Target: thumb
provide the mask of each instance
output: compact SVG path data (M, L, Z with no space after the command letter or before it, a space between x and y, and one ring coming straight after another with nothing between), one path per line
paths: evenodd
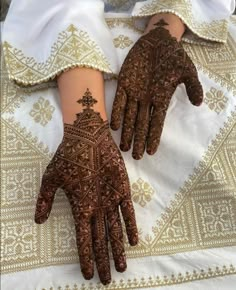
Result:
M39 194L37 200L36 204L35 217L35 221L37 224L41 224L45 222L48 218L50 214L52 207L52 206L56 191L58 189L59 185L57 173L54 170L53 166L50 163L43 176Z
M190 59L189 60L188 69L186 70L184 75L182 78L182 80L185 85L187 94L191 103L196 106L200 106L203 100L203 89L198 77L198 74L196 68Z

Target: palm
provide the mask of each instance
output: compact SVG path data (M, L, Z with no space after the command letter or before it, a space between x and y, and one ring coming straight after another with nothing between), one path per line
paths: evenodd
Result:
M124 116L120 148L124 151L128 151L134 138L133 152L133 156L136 160L142 158L145 148L148 154L153 154L156 152L160 139L167 110L172 96L176 88L180 83L184 83L191 102L195 105L199 105L202 101L203 94L201 85L199 82L195 66L187 55L180 43L175 40L163 26L166 24L162 22L153 30L139 39L129 53L126 58L119 74L117 91L113 106L111 122L111 128L116 130L120 127L122 113Z

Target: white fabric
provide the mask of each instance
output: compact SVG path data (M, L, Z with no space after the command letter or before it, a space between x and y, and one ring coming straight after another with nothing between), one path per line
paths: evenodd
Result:
M210 22L216 20L222 19L226 19L234 12L235 6L235 0L224 0L226 1L218 0L211 0L207 1L201 0L193 1L192 0L191 3L193 10L194 17L199 21L203 21ZM134 15L138 15L139 13L140 8L147 4L152 4L153 2L158 4L161 1L157 0L149 0L145 1L140 1L142 2L137 1L137 3L132 13ZM178 0L176 1L171 2L178 5ZM182 4L180 1L179 3Z
M142 277L147 281L149 277L155 278L157 276L163 278L168 272L177 276L180 273L184 274L186 270L190 273L197 269L208 269L208 267L212 268L212 265L217 266L222 266L222 259L225 264L229 264L233 261L236 262L236 247L220 249L213 249L205 251L192 252L170 256L164 256L131 260L127 262L128 267L127 271L121 274L116 272L113 265L111 265L112 271L112 276L115 281L123 280L125 282L136 278L140 283ZM55 266L10 274L2 276L2 290L52 290L49 288L53 286L53 290L58 290L62 287L66 290L65 286L68 285L70 290L72 290L74 285L77 285L76 290L90 289L88 288L80 288L83 283L89 288L89 283L84 280L81 274L79 265L67 265L63 266ZM164 285L159 289L166 290L190 290L235 290L236 275L233 276L225 277L218 279L212 278L214 279L200 281L198 280L186 284L182 283L180 285L164 286ZM95 272L95 277L89 282L95 287L99 278ZM145 289L153 290L157 289L157 287L145 287ZM133 289L143 289L143 287L134 287Z
M56 41L60 32L65 31L71 23L80 30L88 33L90 37L98 46L105 57L110 60L111 68L112 71L117 71L116 54L112 41L111 35L104 18L104 4L102 0L69 0L65 1L51 0L33 1L23 0L12 1L4 24L3 33L3 42L6 41L18 49L23 51L25 55L35 58L37 62L45 62L50 56L52 46Z
M43 64L48 62L52 53L56 49L52 47L57 41L60 33L66 30L72 24L80 31L88 33L89 37L95 44L102 56L108 61L110 67L97 66L90 63L88 65L107 73L118 74L119 70L117 63L117 57L110 33L104 19L104 1L108 11L114 8L113 3L119 3L119 1L85 0L43 0L39 1L35 0L12 0L10 8L4 25L3 34L3 42L7 42L10 46L22 52L21 58L33 58L36 63ZM171 11L181 16L182 20L187 24L191 22L190 30L194 30L195 24L200 27L206 23L212 23L223 19L227 21L235 6L235 0L219 1L187 0L182 3L181 1L170 1L169 5L166 4L162 10L162 1L149 0L136 3L132 10L128 9L128 13L134 16L142 16L141 9L147 5L158 5L158 11L166 11L166 6ZM28 83L27 80L23 79L21 73L13 73L15 67L20 66L20 61L17 65L14 61L10 61L6 58L10 78L26 85L33 85L54 77L61 72L55 62L53 71L43 78L39 78ZM61 69L62 70L77 65L87 65L79 60L74 60ZM177 11L191 5L191 15L186 15L186 22L184 14ZM155 10L151 10L144 15L149 15L153 14ZM222 35L223 42L227 36ZM198 37L202 33L198 31ZM205 34L201 37L208 37ZM226 29L223 34L227 33Z

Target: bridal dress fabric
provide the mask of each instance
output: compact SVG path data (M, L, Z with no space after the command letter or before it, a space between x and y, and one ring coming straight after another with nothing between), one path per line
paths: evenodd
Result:
M104 1L96 0L54 0L46 1L12 0L6 19L2 22L1 65L1 240L2 273L1 282L3 290L30 290L143 289L214 289L234 290L236 282L236 17L231 15L236 5L234 1L149 0L140 2L117 0ZM140 243L134 247L130 247L125 239L125 250L127 257L127 270L123 273L116 273L114 263L111 258L112 283L107 286L100 284L97 272L91 281L84 280L80 271L73 220L69 204L63 192L58 190L50 217L44 225L34 224L34 211L43 173L62 139L63 125L55 77L64 71L77 66L91 67L104 72L107 110L110 115L117 85L116 79L125 57L135 43L139 39L150 16L161 11L177 14L187 26L182 45L197 69L204 93L204 99L201 107L191 106L184 85L178 85L168 108L160 144L156 153L152 157L146 154L138 161L133 159L130 151L122 153L130 180L132 200L135 208ZM120 142L120 131L111 132L116 142Z

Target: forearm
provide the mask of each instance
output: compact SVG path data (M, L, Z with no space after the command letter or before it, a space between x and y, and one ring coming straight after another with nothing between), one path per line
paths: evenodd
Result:
M97 102L93 107L95 111L100 113L103 120L107 120L105 105L104 81L102 72L93 69L76 67L78 68L71 69L66 72L62 73L57 79L61 104L63 118L63 122L69 124L73 124L76 118L76 114L83 111L83 108L81 104L77 102L83 96L88 88L93 97Z
M151 30L155 28L155 24L161 19L163 19L168 25L165 26L165 28L169 30L170 34L175 37L176 37L177 40L180 41L185 31L185 26L181 19L177 16L173 14L169 13L160 13L151 17L151 18L149 21L144 33L146 34L147 33Z

